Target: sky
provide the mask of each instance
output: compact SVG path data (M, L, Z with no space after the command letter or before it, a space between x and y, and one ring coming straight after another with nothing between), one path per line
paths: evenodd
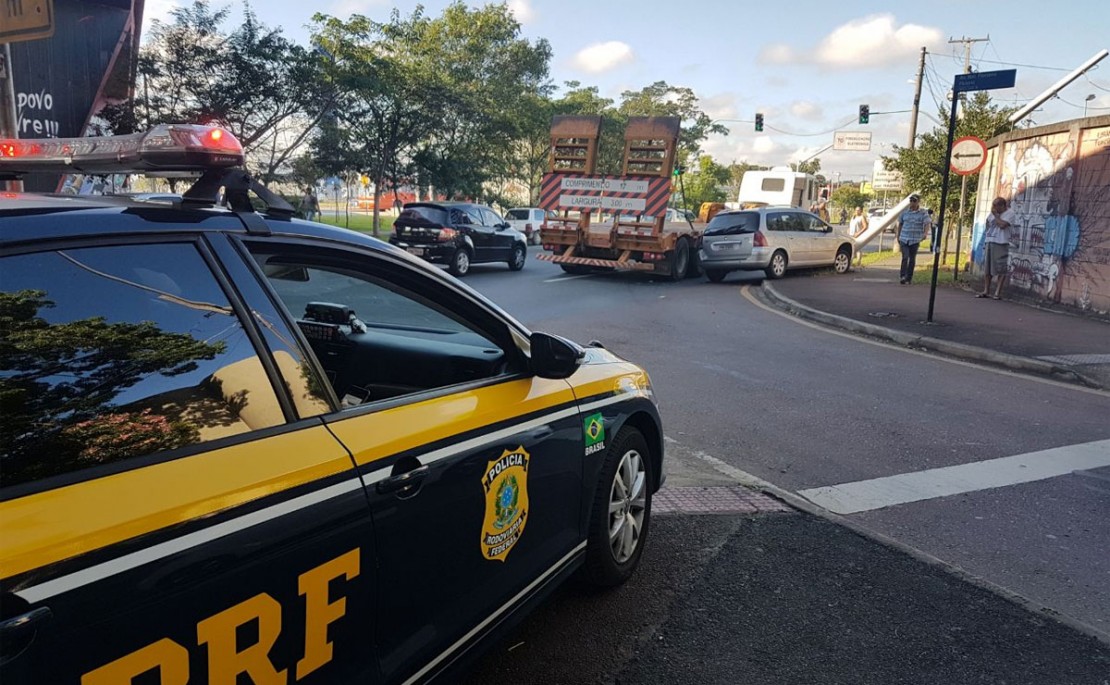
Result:
M990 38L970 44L973 71L1017 68L1016 87L991 92L997 102L1022 106L1110 44L1110 6L1103 0L1034 1L934 0L909 4L872 2L838 3L795 0L790 3L744 0L637 0L507 0L527 39L545 39L552 45L551 79L558 87L570 80L597 86L603 96L619 100L619 93L662 81L694 90L704 111L730 129L728 136L714 135L702 143L702 151L721 163L746 162L775 166L804 160L819 152L822 173L842 181L870 179L875 160L908 143L914 84L922 46L927 48L918 133L935 128L954 76L963 71L965 56L964 38ZM419 3L407 0L254 0L252 6L260 20L300 42L308 42L310 17L317 11L345 18L354 12L385 22L394 8L408 14ZM1032 113L1029 119L1040 125L1084 117L1110 114L1110 61L1110 56ZM872 133L871 151L820 151L831 144L834 131L863 131ZM147 0L144 24L166 18L177 0ZM437 14L449 3L444 0L423 0L428 14ZM870 125L860 125L857 121L859 104L870 105ZM764 114L765 132L756 134L752 121L756 112ZM214 7L230 6L235 17L240 0L212 0Z

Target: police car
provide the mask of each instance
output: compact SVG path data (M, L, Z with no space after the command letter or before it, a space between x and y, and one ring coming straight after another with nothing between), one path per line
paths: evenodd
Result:
M405 252L360 234L292 219L292 208L244 173L240 143L221 128L173 124L142 134L101 138L0 141L0 174L9 178L28 172L202 174L177 203L153 203L124 198L0 193L0 653L0 682L14 683L398 683L450 678L472 656L572 572L605 587L625 581L640 563L649 528L652 495L661 483L664 440L649 378L643 370L598 347L584 348L554 335L530 331L475 292Z

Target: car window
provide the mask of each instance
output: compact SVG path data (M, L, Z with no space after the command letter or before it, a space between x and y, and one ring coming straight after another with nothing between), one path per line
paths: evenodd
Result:
M776 213L767 214L766 221L768 230L777 232L794 230L792 224L789 213L781 212Z
M525 209L510 209L506 215L506 218L512 220L529 220L529 210Z
M447 212L443 209L438 207L416 206L411 206L403 209L398 218L398 223L409 223L415 225L423 225L430 224L438 226L444 226L448 217Z
M502 218L490 209L482 207L480 210L482 222L485 226L494 227L504 223Z
M471 208L452 208L451 213L452 222L456 225L464 224L473 225L482 225L477 213Z
M0 485L5 487L179 448L281 424L285 420L272 385L243 326L205 261L191 243L77 248L8 256L0 262L0 316L6 320L0 336Z
M734 214L717 214L708 224L705 231L705 235L729 235L745 233L753 233L759 229L759 214L755 212L742 212Z
M817 233L825 233L827 228L827 224L817 216L809 215L802 215L804 223L809 231Z
M271 252L272 247L262 245L251 248L274 290L303 333L344 408L500 375L507 372L507 354L497 343L443 303L400 284L383 270L374 268L374 260L326 251Z
M546 213L546 220L557 220L560 218L557 212L549 210Z

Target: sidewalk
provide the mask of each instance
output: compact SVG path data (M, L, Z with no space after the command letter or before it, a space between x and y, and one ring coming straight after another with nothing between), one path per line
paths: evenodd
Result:
M829 272L793 273L778 281L764 281L763 294L773 303L804 318L908 346L1103 389L1110 389L1110 323L1093 317L1050 310L1005 299L976 298L981 279L961 280L966 289L948 284L937 284L933 322L928 324L929 283L898 284L899 257L894 258L840 275ZM918 281L926 264L931 274L932 256L927 253L918 255Z

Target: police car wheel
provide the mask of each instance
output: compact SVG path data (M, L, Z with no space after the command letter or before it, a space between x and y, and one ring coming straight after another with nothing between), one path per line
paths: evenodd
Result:
M583 579L590 584L601 587L612 587L622 584L633 574L639 563L649 530L651 498L652 464L646 440L639 431L631 427L624 427L605 453L605 460L602 466L591 512L585 563L582 572Z

